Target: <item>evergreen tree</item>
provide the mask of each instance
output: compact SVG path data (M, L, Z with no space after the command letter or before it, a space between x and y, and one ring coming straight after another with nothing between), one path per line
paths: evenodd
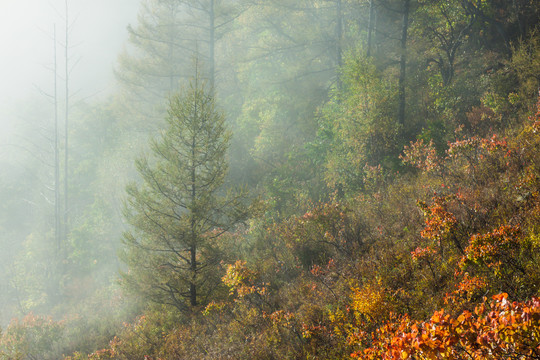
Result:
M187 70L189 66L189 60L193 53L193 46L180 36L183 32L183 23L186 19L184 8L179 0L146 0L141 3L141 8L136 25L128 27L129 37L129 45L119 57L118 65L115 71L116 76L122 86L122 95L119 99L123 107L121 112L129 114L129 120L128 127L146 131L155 129L155 125L162 119L166 108L165 98L178 90L178 85L181 79L188 79Z
M218 266L224 255L216 248L219 236L247 218L249 208L243 204L244 194L221 191L228 168L225 158L229 144L230 134L224 123L224 116L215 109L214 99L197 76L184 94L171 97L167 116L168 127L159 140L151 143L153 158L144 157L135 162L142 179L142 184L131 183L127 188L128 198L125 215L132 228L124 237L125 249L123 258L130 270L122 276L128 288L154 302L171 305L182 311L205 302L219 281Z
M143 0L136 25L128 26L129 38L129 47L120 55L116 75L129 99L139 102L139 107L151 113L145 116L155 115L155 104L160 105L164 97L178 90L179 81L188 79L190 71L190 59L194 56L202 59L208 66L206 72L210 87L214 86L216 74L216 48L220 39L232 30L235 19L243 12L249 1L215 0ZM144 109L141 105L148 106Z

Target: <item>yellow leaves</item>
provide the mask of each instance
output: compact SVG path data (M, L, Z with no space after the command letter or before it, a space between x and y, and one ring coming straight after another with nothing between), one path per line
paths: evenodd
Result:
M240 297L242 297L248 294L252 293L256 290L253 285L253 282L256 276L256 273L249 269L246 265L245 261L238 260L233 265L228 265L226 273L222 280L230 289L230 293L231 295L237 292Z
M367 317L369 321L373 321L385 319L392 310L392 305L388 300L389 296L384 288L380 284L377 283L373 284L368 284L361 288L352 288L352 299L351 308L357 317L362 315Z
M210 315L212 313L216 312L218 313L222 312L227 305L227 304L223 302L219 302L211 301L205 308L202 313L206 316Z

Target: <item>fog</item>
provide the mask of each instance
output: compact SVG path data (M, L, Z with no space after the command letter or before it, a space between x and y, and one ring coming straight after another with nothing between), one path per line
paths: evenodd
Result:
M93 358L149 358L216 359L286 358L328 358L303 352L319 345L303 335L307 329L337 328L324 320L327 309L355 309L357 285L368 286L366 293L406 294L395 308L405 309L405 303L422 304L426 295L441 300L444 287L424 292L427 281L408 287L429 272L405 260L399 273L387 270L387 259L410 259L425 231L418 205L436 199L457 201L462 195L445 195L452 187L439 185L435 177L425 185L415 180L448 173L441 157L449 143L478 131L483 140L488 131L526 119L538 98L538 33L540 6L528 1L482 3L500 19L475 8L477 1L347 0L0 0L0 303L0 359L67 360ZM427 153L424 168L442 167L426 175L405 163L417 150ZM531 181L529 193L513 192L508 196L520 210L535 192ZM529 31L531 43L520 52L513 48ZM346 338L324 335L327 350ZM395 187L399 194L395 201L388 191ZM367 319L372 317L346 315L342 318ZM485 194L472 188L464 194ZM464 167L455 159L456 172Z
M54 42L53 37L55 26L57 39L57 58L59 70L59 83L63 75L65 32L65 2L61 0L1 0L0 5L0 47L2 54L0 61L0 121L2 140L12 133L13 122L17 121L16 104L43 93L51 95L53 91ZM69 59L71 66L70 82L76 99L85 99L102 95L110 91L113 85L112 67L127 37L126 26L135 20L139 2L131 0L70 0L68 4L69 24ZM59 85L60 97L62 89Z
M2 201L0 220L0 260L0 326L4 326L15 316L22 316L29 311L48 312L56 303L49 298L43 302L43 291L51 293L48 282L54 272L54 223L55 203L62 201L62 197L55 198L54 182L61 183L54 176L54 95L55 31L56 39L58 122L58 145L62 152L65 132L61 128L65 118L65 76L66 2L62 0L1 0L0 5L0 47L2 54L0 65L0 194ZM85 104L97 104L115 91L113 68L128 36L127 25L135 21L139 5L137 0L68 0L68 49L70 110L75 112ZM70 161L77 165L88 151L75 139ZM85 201L71 207L69 213L84 213L96 196L95 192L84 197ZM69 131L82 137L90 135L80 128L83 117L79 111L70 119L75 123ZM76 189L90 176L85 172L80 178L72 181L69 186ZM76 200L80 191L74 190L71 196ZM58 309L55 317L66 311ZM64 277L68 285L71 274ZM74 228L80 225L73 221ZM79 258L73 262L82 263Z
M117 294L119 273L122 265L117 255L127 223L122 215L125 185L131 181L139 181L134 162L148 147L149 140L163 129L168 95L185 87L194 72L194 57L202 63L201 78L215 86L216 101L234 135L229 156L231 170L226 182L236 185L250 185L259 192L265 182L274 183L275 170L291 161L286 149L300 148L315 131L313 115L335 82L336 68L342 49L334 46L336 3L321 8L316 1L291 12L282 0L263 3L248 1L215 1L213 11L197 5L210 3L179 0L69 0L67 10L65 0L12 0L0 2L0 45L3 56L0 60L0 317L0 326L6 327L12 317L23 317L29 313L50 315L59 320L68 314L82 314L98 327L102 319L120 313L121 301L110 302L111 294ZM55 113L55 57L57 68L57 117ZM69 70L69 93L65 92L66 60ZM289 201L285 192L279 195L284 204ZM66 34L68 39L67 58L65 54ZM125 319L116 318L116 326ZM69 125L66 130L66 111Z

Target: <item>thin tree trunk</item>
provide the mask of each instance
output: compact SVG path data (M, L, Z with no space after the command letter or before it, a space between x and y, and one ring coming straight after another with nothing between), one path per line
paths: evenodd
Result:
M54 215L55 257L53 265L54 273L53 279L54 293L53 297L60 296L60 286L62 273L63 245L61 231L61 215L60 192L60 163L59 140L58 101L58 90L57 77L58 73L57 52L57 46L56 25L55 23L53 32L54 50L54 135Z
M373 11L374 14L373 19L373 34L372 32L373 41L372 48L373 46L375 52L378 52L378 48L379 44L378 39L378 21L377 10L374 6Z
M343 17L342 0L337 0L336 9L337 24L336 27L336 60L338 69L337 76L337 82L338 90L340 90L342 86L340 72L340 70L343 65L343 51L342 47L343 37Z
M168 54L169 62L169 66L174 63L173 62L174 50L174 45L175 37L172 31L170 31L169 34ZM173 93L176 87L176 81L174 73L174 71L170 66L169 68L169 95Z
M214 91L215 81L215 0L210 0L210 10L209 14L210 28L210 37L209 42L210 50L209 48L210 54L209 52L210 72L209 76L210 78L210 87L212 92Z
M197 271L196 250L197 252L196 243L196 237L195 220L193 212L194 209L191 209L192 213L191 224L191 234L190 257L190 268L191 272L190 289L190 303L192 307L196 306L197 304L196 273ZM191 180L192 181L191 188L191 203L192 207L195 203L196 197L196 190L195 183L196 179L195 158L195 134L193 134L191 151L192 149ZM195 117L197 110L195 102Z
M410 0L404 0L402 27L401 45L400 64L399 87L399 101L398 120L399 124L404 125L405 123L405 114L406 96L405 91L406 69L406 63L407 39L409 20Z
M191 214L191 230L190 259L191 280L190 283L190 303L192 307L197 306L197 290L196 286L197 266L196 251L197 253L196 240L196 228L194 213L193 214L196 200L196 163L196 154L195 150L196 144L196 134L192 133L191 154L191 207L192 205ZM194 118L196 119L198 115L198 109L197 105L198 97L196 93L194 100ZM198 62L196 58L196 66L195 91L198 92Z
M61 245L60 224L60 167L58 126L58 103L57 80L57 51L56 24L54 27L54 101L54 158L55 156L54 165L54 169L55 173L54 178L54 191L55 199L54 204L55 207L54 212L55 224L54 233L55 231L56 258L57 264L59 264L62 244Z
M64 230L64 241L67 242L68 232L69 232L68 223L69 201L68 170L69 148L69 25L68 0L66 0L65 3L65 130L64 128L65 135L64 158Z
M525 31L526 27L524 25L522 20L521 11L520 7L519 0L513 0L513 7L518 21L518 25L521 39L523 39L525 35Z
M196 277L197 267L196 254L197 250L196 245L196 227L194 214L193 211L195 210L192 207L191 212L191 226L190 263L191 278L190 281L190 303L192 307L197 306L197 298ZM195 156L195 152L196 140L195 138L196 134L192 134L191 155L192 156L191 163L191 206L194 207L196 199L196 188L195 183L196 179ZM197 116L197 100L195 97L195 111L194 115ZM196 92L198 89L196 86Z
M372 37L373 28L374 22L374 0L370 0L369 7L369 14L368 29L367 50L367 57L371 57Z

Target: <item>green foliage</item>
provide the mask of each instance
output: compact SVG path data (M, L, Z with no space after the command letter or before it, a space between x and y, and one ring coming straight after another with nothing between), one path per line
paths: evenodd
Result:
M327 181L332 188L350 192L357 191L363 187L364 168L366 164L372 166L382 165L386 168L395 168L397 164L396 159L399 152L399 128L395 116L397 105L397 94L390 81L377 68L372 59L364 57L359 51L348 53L342 73L343 90L335 90L332 101L323 108L323 121L321 135L328 139L327 169L326 176Z
M371 358L460 357L466 348L470 357L506 356L516 349L529 356L532 346L517 335L536 336L537 323L523 323L508 315L513 311L536 315L539 286L540 204L540 118L534 106L538 88L538 3L527 0L504 1L436 0L411 2L409 36L404 55L399 41L403 20L403 1L301 0L235 1L146 0L136 25L129 27L130 47L122 55L116 72L123 88L103 104L81 104L73 113L70 230L63 263L55 260L50 204L40 197L51 171L29 156L20 158L26 167L38 169L37 179L29 179L8 163L2 179L2 248L6 250L2 258L2 315L33 310L72 314L61 323L33 320L14 321L1 336L4 358L53 358L76 351L69 359L346 359L352 354ZM208 53L215 49L216 87L207 92L197 79L184 94L170 97L167 127L147 148L143 144L158 128L166 111L165 95L175 91L186 72L190 52ZM119 216L119 193L129 179L126 218L131 226L124 238L122 283L137 296L137 308L123 311L125 293L106 284L118 266L114 254L124 225ZM406 122L398 126L398 59L406 55ZM248 191L262 195L262 201L249 208L243 195ZM210 3L216 5L214 48L210 35ZM149 153L137 161L138 178L131 159L144 147ZM226 190L228 184L247 184L240 194ZM214 107L215 95L226 108L227 119ZM505 294L488 301L482 297L504 292L517 303L510 304ZM36 102L38 118L48 117ZM369 55L364 47L371 32ZM496 316L486 320L488 307ZM376 9L370 23L370 4ZM12 193L28 201L13 200Z
M118 97L118 102L121 107L123 115L130 115L124 118L127 122L126 127L134 127L139 130L154 131L166 110L165 97L178 89L180 77L185 76L185 72L190 63L184 52L185 43L178 36L182 27L182 2L175 0L160 1L152 0L144 0L142 4L137 26L128 26L130 48L126 49L119 57L118 65L115 71L116 76L122 86L122 96Z
M61 335L64 328L64 323L54 321L50 318L35 315L31 313L20 320L15 319L10 323L5 331L1 334L0 343L0 359L18 360L33 359L39 358L44 360L51 359L57 359L58 354L57 347L60 346Z
M123 258L130 270L122 275L127 288L157 303L171 305L182 311L209 300L219 278L219 264L223 256L217 249L218 238L248 217L248 207L243 204L243 193L223 192L222 186L227 172L225 156L229 143L230 133L225 129L224 118L215 108L213 96L207 92L197 75L186 94L171 97L167 120L168 127L159 141L152 141L153 158L140 158L136 164L143 181L141 185L133 183L127 186L128 199L125 215L132 227L131 231L125 233Z
M416 22L415 35L427 40L421 44L425 46L424 55L429 67L435 67L441 78L443 86L447 86L452 83L456 70L456 62L459 58L460 48L466 44L473 26L478 19L467 8L462 2L458 1L419 1L419 8L415 14Z
M535 112L534 103L537 97L540 80L539 76L540 70L540 36L538 28L527 37L521 40L516 46L511 61L511 67L519 81L519 85L516 90L508 95L508 99L512 104L521 103L529 112Z

